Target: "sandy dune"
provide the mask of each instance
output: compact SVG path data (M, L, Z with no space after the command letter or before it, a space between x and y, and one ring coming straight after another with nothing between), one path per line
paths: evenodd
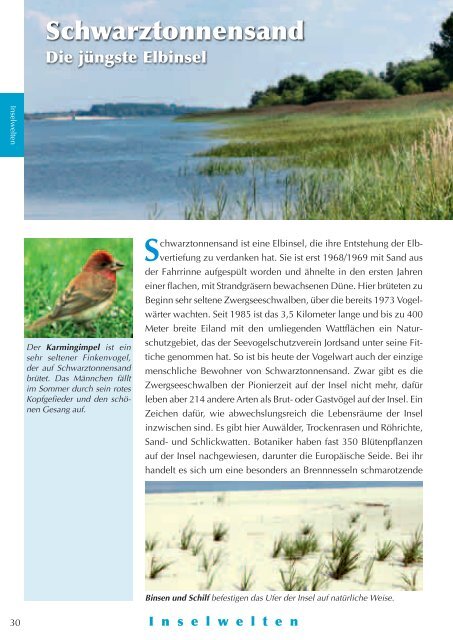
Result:
M324 589L331 591L370 590L403 590L402 574L411 577L417 570L417 590L422 588L422 568L419 564L404 567L401 561L401 549L397 546L390 557L382 562L374 562L370 581L365 585L364 565L375 553L377 544L387 540L400 544L409 541L416 529L422 525L422 489L413 487L383 488L367 488L263 491L214 493L208 492L146 495L146 540L159 539L154 550L146 552L146 587L147 591L204 590L212 579L211 590L232 591L239 589L244 566L253 571L251 591L283 590L279 569L288 572L291 563L283 557L272 558L273 542L281 534L296 535L304 524L312 524L319 541L319 550L295 562L296 573L306 576L312 572L321 558L331 559L332 531L355 531L358 536L357 549L360 553L359 567L340 580L330 579ZM200 540L206 555L212 552L211 559L221 551L220 561L207 572L203 568L203 551L196 556L191 551L180 549L181 530L190 522L196 532L191 544ZM214 543L212 533L214 523L224 523L228 528L226 539ZM172 563L154 579L149 579L150 566L162 561Z

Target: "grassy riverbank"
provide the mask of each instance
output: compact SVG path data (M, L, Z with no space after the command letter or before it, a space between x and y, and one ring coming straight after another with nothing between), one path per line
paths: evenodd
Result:
M213 146L201 155L216 159L207 161L206 172L215 164L216 174L221 173L224 161L227 173L232 171L232 157L241 167L241 159L251 158L258 169L283 168L291 170L282 184L281 202L274 216L292 219L306 218L389 219L452 219L453 212L453 91L394 98L390 100L348 101L315 104L305 107L292 105L256 110L242 110L190 116L191 119L212 118L226 126L214 133L215 137L225 139L226 143ZM259 194L253 192L254 203L259 199Z

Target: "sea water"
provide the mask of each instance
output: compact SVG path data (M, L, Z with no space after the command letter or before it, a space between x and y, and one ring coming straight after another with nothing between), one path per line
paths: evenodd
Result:
M211 482L207 481L186 481L182 482L178 481L149 481L145 483L145 489L146 493L168 493L205 492L250 491L273 490L288 490L305 489L309 490L318 489L336 489L359 488L388 487L423 487L423 482L410 482L384 481L380 482L340 481L299 481L291 481L287 482L279 481L215 481Z

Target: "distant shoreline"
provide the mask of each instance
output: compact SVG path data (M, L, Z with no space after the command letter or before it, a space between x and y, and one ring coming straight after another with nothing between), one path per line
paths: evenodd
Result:
M209 112L213 110L208 107L193 107L182 105L159 103L107 103L103 104L92 105L89 110L76 109L65 111L25 113L25 120L96 120L111 119L134 118L142 118L167 115L170 116L177 116Z
M96 121L125 119L127 118L119 118L111 116L74 116L76 117L68 116L50 116L48 117L42 117L38 118L28 117L27 119L30 121L85 121Z

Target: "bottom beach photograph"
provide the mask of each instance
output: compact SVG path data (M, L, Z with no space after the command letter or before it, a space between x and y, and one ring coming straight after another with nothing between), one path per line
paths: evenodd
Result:
M417 482L145 482L145 587L148 592L170 591L420 591L423 585L423 485Z

